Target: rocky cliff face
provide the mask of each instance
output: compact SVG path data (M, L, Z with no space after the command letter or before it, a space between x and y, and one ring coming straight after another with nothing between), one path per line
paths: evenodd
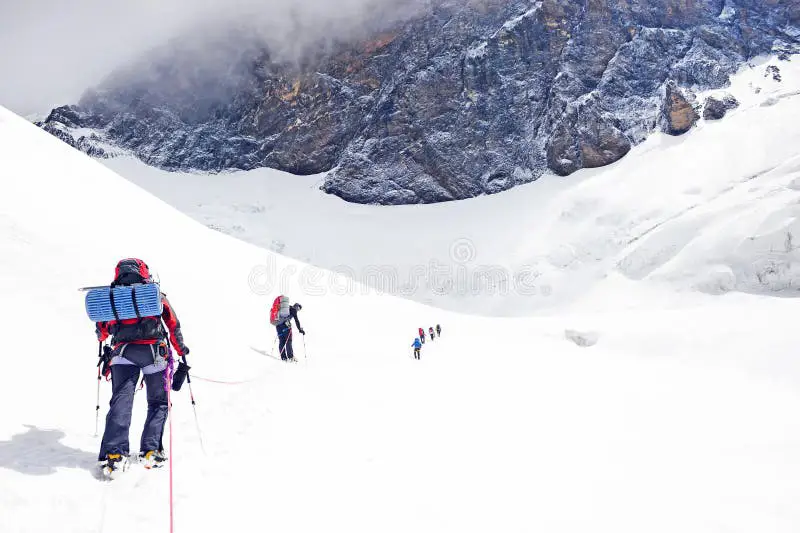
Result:
M107 146L126 148L149 164L172 170L220 171L268 166L300 174L329 171L324 190L353 202L395 204L445 201L498 192L535 179L548 169L560 175L613 163L657 128L677 135L690 129L699 116L692 92L724 86L741 63L761 53L794 54L800 40L800 0L441 0L407 23L376 33L370 40L356 44L340 43L298 63L281 62L256 43L216 47L211 63L202 50L172 50L153 57L86 94L77 105L55 109L42 126L66 141L99 157ZM94 130L94 138L76 132Z

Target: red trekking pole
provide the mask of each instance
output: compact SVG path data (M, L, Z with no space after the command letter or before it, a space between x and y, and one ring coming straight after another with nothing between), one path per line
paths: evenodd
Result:
M170 520L170 533L173 533L174 529L174 504L173 481L173 465L174 461L173 452L173 429L171 407L172 409L171 400L170 388L168 385L167 390L168 413L169 427L169 498Z

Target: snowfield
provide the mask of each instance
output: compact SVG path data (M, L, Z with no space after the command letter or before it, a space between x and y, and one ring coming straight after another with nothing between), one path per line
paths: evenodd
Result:
M800 181L800 58L789 62L764 58L744 67L729 89L708 94L730 92L741 104L721 121L702 121L686 136L654 135L613 166L582 171L565 178L550 176L505 192L468 201L431 205L385 207L349 204L319 191L322 176L298 177L268 169L214 175L167 173L125 157L103 161L106 165L209 227L299 260L342 273L385 292L454 311L489 316L523 316L567 310L577 304L594 305L586 295L602 287L608 274L667 284L667 290L795 295L800 288L800 235L797 221ZM773 79L769 66L779 67L782 82Z
M763 64L736 82L763 84L765 88L719 124L706 123L681 139L654 138L614 167L561 180L544 180L508 193L440 206L354 207L316 192L313 181L265 173L197 177L191 190L180 184L187 176L140 175L135 178L191 214L192 218L0 107L0 319L4 334L0 391L0 532L140 532L169 531L168 471L133 469L117 482L100 482L92 474L100 441L94 437L97 345L77 287L108 283L120 257L142 257L157 273L183 325L205 451L201 446L186 388L173 396L175 532L231 531L466 532L796 533L800 527L800 361L797 355L797 300L762 295L778 286L791 295L795 246L786 236L796 225L800 99L763 78ZM242 223L244 238L284 242L285 253L323 266L387 264L409 269L430 257L457 264L539 265L535 295L386 295L337 275L207 228L194 218L228 231ZM306 342L294 341L299 363L288 365L269 357L275 337L266 315L278 290L301 302ZM412 360L410 346L417 328L441 323L444 336L424 345L421 361ZM146 408L139 392L134 409L130 448L135 452ZM443 310L411 299L484 314L540 313L536 317L491 318ZM800 79L796 63L781 63L785 84ZM101 413L105 415L111 385L101 385Z

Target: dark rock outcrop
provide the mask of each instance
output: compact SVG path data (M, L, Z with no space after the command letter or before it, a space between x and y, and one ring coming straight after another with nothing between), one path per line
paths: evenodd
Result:
M729 110L737 108L739 104L738 100L733 96L729 94L725 94L721 99L712 96L707 98L704 105L703 116L704 120L720 120L726 115Z
M661 116L662 128L665 133L672 135L681 135L689 131L695 124L699 118L699 115L690 101L690 99L694 100L693 95L689 95L680 89L673 83L668 83L665 88L665 97L662 105Z
M437 0L411 21L376 33L364 43L338 43L298 62L282 61L256 41L215 44L213 68L200 49L166 50L109 79L104 85L86 93L77 105L55 109L42 126L80 149L102 155L111 147L132 151L146 163L170 170L220 171L268 166L299 174L329 171L323 189L352 202L395 204L445 201L498 192L536 179L548 169L562 175L615 162L659 126L674 134L688 131L698 118L690 92L723 87L742 62L761 53L796 51L799 37L800 10L792 0ZM70 132L88 128L97 133L74 138Z
M766 77L771 76L773 80L777 82L781 82L782 80L781 72L779 67L771 65L766 68L764 76Z

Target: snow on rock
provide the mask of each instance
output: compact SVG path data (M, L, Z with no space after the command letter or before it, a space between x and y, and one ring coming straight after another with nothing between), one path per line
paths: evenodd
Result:
M734 109L739 106L739 103L733 95L726 94L721 98L717 98L713 96L709 96L706 100L703 107L703 118L706 120L719 120L723 118L729 110Z
M633 149L625 159L603 169L583 170L565 178L549 176L506 193L439 205L389 208L351 205L317 191L325 175L296 177L268 169L215 176L161 172L130 159L108 159L104 163L203 223L224 228L243 228L235 236L271 250L273 241L285 244L282 253L337 271L382 291L457 311L483 315L518 315L551 311L586 299L615 273L646 282L666 283L669 289L721 292L740 291L793 296L798 281L794 269L796 249L783 246L789 233L797 240L793 219L798 187L794 161L800 141L796 125L800 119L800 62L786 62L773 58L759 58L741 69L727 89L697 92L697 101L734 97L740 103L720 121L699 120L689 133L677 138L659 134ZM783 82L762 76L767 66L781 64ZM452 253L457 248L471 250L463 259ZM493 277L491 296L480 289ZM337 247L322 247L318 242L337 242ZM251 212L241 206L261 206Z
M755 0L703 1L650 0L646 2L551 0L437 0L420 3L418 16L390 28L365 26L363 42L320 43L319 51L303 61L281 61L275 51L244 37L216 40L203 34L204 46L192 46L194 35L177 41L170 49L151 51L132 68L113 75L74 105L57 108L43 124L47 130L85 151L94 144L91 138L70 138L69 127L93 127L103 141L128 150L144 162L171 171L205 171L250 170L267 167L303 175L324 173L323 190L351 202L370 204L434 203L494 194L536 179L550 171L563 175L616 162L662 126L658 118L666 107L666 131L678 134L688 131L697 119L684 94L726 87L737 68L759 54L777 53L786 58L800 49L796 11L785 2ZM209 57L218 58L220 69L209 68Z

